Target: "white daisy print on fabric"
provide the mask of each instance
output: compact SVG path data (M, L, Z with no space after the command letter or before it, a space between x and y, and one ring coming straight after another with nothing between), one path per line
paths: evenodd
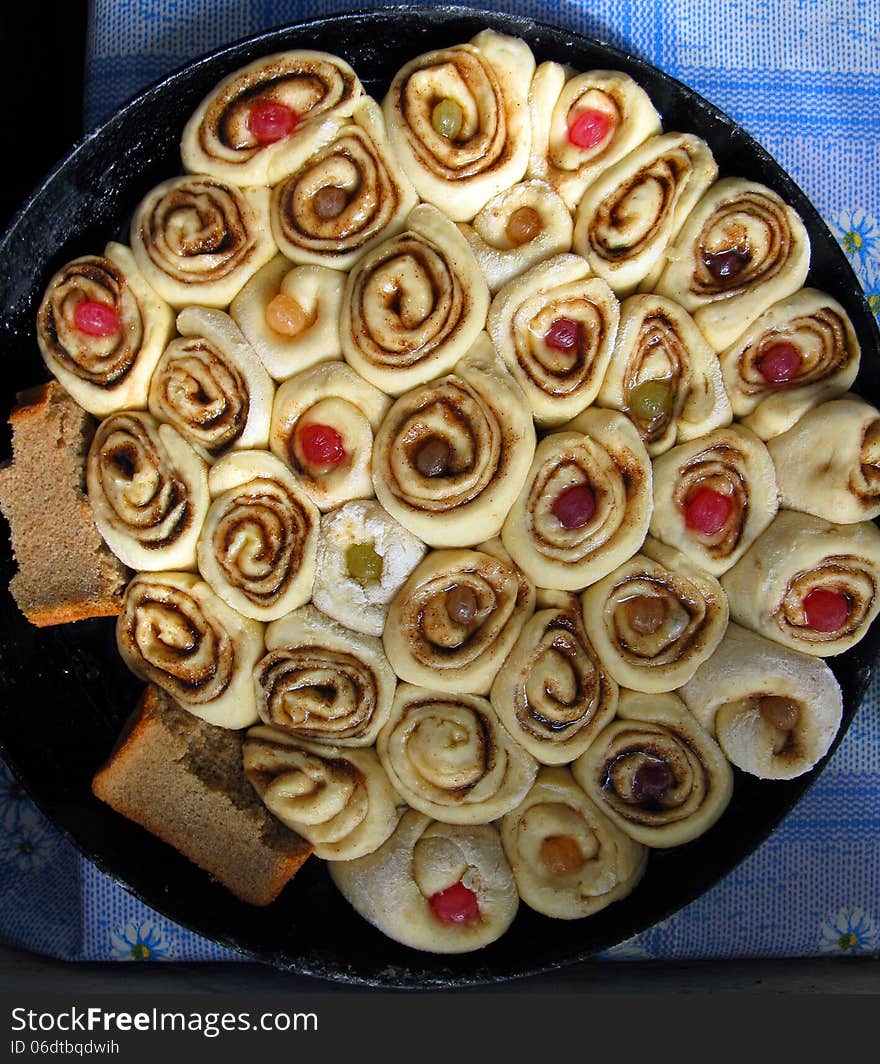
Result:
M880 280L880 223L860 207L851 212L842 212L832 224L833 232L861 280L871 282L876 278Z
M24 809L21 814L15 827L0 837L0 869L7 874L11 872L21 875L42 869L54 856L59 844L59 835L43 819L36 810Z
M820 931L820 950L824 953L849 954L863 954L875 952L880 948L880 930L875 919L861 908L841 908L836 915L822 923Z
M25 813L33 810L32 803L21 785L4 762L0 761L0 827L6 832L13 831L24 817Z
M599 955L610 960L646 960L654 958L654 954L638 941L637 936L624 941L604 951Z
M173 956L174 948L172 940L163 933L156 924L149 920L129 921L110 932L111 954L114 959L130 961L168 960Z

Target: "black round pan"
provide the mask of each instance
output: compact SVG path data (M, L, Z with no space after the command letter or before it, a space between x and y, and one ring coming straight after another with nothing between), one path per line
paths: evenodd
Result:
M759 845L813 783L823 766L792 782L765 782L737 773L734 799L714 829L690 845L651 855L648 873L632 895L591 918L572 922L546 919L522 906L513 926L497 943L475 954L447 957L416 952L392 942L359 918L332 886L321 861L309 861L273 906L257 910L238 901L181 856L92 797L89 784L140 693L141 685L127 672L116 651L112 619L38 630L24 621L8 593L0 594L0 699L0 736L5 756L41 809L89 859L147 904L186 927L271 965L340 982L403 987L436 987L507 980L587 958L656 923L702 894ZM368 13L345 14L264 33L199 60L145 91L81 142L29 200L0 242L3 372L2 413L10 411L17 391L46 378L35 343L34 314L53 270L77 255L101 252L110 237L127 241L128 217L148 188L180 171L179 142L183 125L200 100L223 76L259 56L287 48L310 47L341 55L353 65L371 94L381 98L393 73L406 61L427 50L466 41L486 26L527 39L539 61L555 59L582 70L611 67L626 71L641 83L662 115L665 130L693 131L710 143L723 175L740 175L773 187L804 219L813 245L809 284L832 294L847 308L863 348L863 362L856 390L876 404L880 398L880 335L848 262L808 199L765 151L732 121L686 87L637 58L576 35L523 18L459 8L411 5ZM859 646L831 662L844 690L844 732L862 699L878 649L877 625ZM4 586L14 571L5 536L0 561Z

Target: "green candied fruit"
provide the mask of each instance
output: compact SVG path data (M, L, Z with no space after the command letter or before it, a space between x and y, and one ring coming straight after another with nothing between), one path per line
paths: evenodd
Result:
M669 415L672 404L672 393L669 384L662 380L646 380L633 389L629 394L628 400L629 412L637 419L644 422L652 422Z
M455 101L450 98L445 98L436 105L432 112L432 124L435 132L447 139L453 139L460 133L464 118L461 106Z
M372 543L355 543L348 548L346 554L346 561L349 573L352 578L362 584L380 581L383 573L383 558L375 550Z

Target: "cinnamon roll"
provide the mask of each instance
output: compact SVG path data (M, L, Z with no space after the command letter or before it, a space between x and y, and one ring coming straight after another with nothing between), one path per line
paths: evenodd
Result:
M269 422L275 389L270 377L232 319L221 311L199 307L186 307L177 317L178 337L169 343L156 366L149 388L149 410L158 420L172 425L203 458L210 462L228 450L268 446Z
M844 308L833 298L814 289L805 288L788 298L775 303L733 344L718 356L734 415L766 441L793 426L804 413L825 401L845 393L855 380L860 364L860 346L851 322Z
M151 287L173 307L200 305L222 308L227 306L247 281L277 253L269 226L269 191L261 188L239 188L208 176L192 175L167 180L149 192L141 202L133 217L130 236L133 253L138 266Z
M225 604L197 575L188 572L137 573L127 587L116 627L117 646L124 662L136 675L168 692L183 708L211 724L230 729L244 729L258 720L251 671L263 652L263 625L247 618Z
M314 604L327 615L360 632L376 636L382 636L390 603L425 554L426 546L397 522L374 500L357 500L345 504L322 517L313 598Z
M810 264L810 241L802 220L775 192L765 186L739 178L725 178L713 184L690 213L672 249L667 254L668 262L656 285L656 292L680 303L693 315L697 324L715 351L722 351L734 341L771 305L793 294L804 284Z
M455 225L431 205L421 204L408 215L405 231L373 248L360 259L347 278L341 315L340 336L344 357L359 374L375 386L395 396L450 370L471 346L483 329L490 299L486 282L466 241Z
M544 180L559 192L569 208L573 211L586 190L602 172L632 151L645 140L661 132L661 120L646 92L624 72L597 70L578 74L555 62L544 62L537 69L530 89L530 108L532 123L532 138L528 176Z
M386 141L381 111L373 99L365 97L359 101L349 122L342 126L330 142L305 159L297 169L271 190L270 216L273 235L279 250L294 262L327 266L342 270L348 270L361 255L384 239L400 231L408 214L419 203L415 191L393 155Z
M466 238L485 277L492 293L540 261L571 250L573 223L571 215L563 200L550 186L540 181L528 181L511 186L491 199L474 218L470 224L460 222L459 227Z
M731 624L718 648L679 692L693 715L717 740L728 759L742 770L763 779L792 779L810 770L826 755L840 727L842 716L842 691L825 661L787 649L736 624Z
M614 348L597 400L600 405L625 412L637 427L651 457L665 452L675 444L700 437L732 421L731 405L725 390L717 357L685 310L666 298L654 295L636 295L624 300Z
M728 597L732 620L790 648L821 657L839 654L861 641L880 609L880 530L870 521L848 524L834 524L819 517L783 509L742 558L721 580Z
M566 769L542 767L533 786L521 804L503 818L501 825L502 843L523 901L538 912L557 919L574 919L589 916L630 894L641 879L647 864L648 850L619 829L580 788Z
M733 566L772 520L778 508L777 487L774 467L766 446L748 428L736 424L718 429L666 452L654 460L654 507L650 525L651 535L686 554L709 574L719 576Z
M849 394L841 398L824 403L807 412L791 429L768 440L767 445L776 470L781 506L840 523L852 523L880 517L880 411L855 395Z
M195 569L197 541L209 506L207 464L171 425L162 425L147 412L125 411L108 416L97 427L86 461L86 484L90 508L99 532L115 555L133 570Z
M371 477L373 438L392 402L382 391L362 379L346 363L333 361L321 363L290 378L278 390L272 410L270 446L273 453L292 468L306 492L318 508L325 511L351 499L370 497L373 492Z
M508 658L496 677L490 692L491 702L505 728L539 763L550 765L567 764L582 754L600 731L614 716L618 699L618 685L602 665L585 628L579 603L574 596L563 593L548 596L548 592L538 591L539 610L527 621Z
M373 749L344 749L337 746L306 742L277 728L259 725L249 729L244 739L242 753L245 774L260 798L272 814L298 834L313 844L315 856L330 862L349 861L374 852L387 840L397 826L403 811L403 804L391 785Z
M468 43L430 52L407 63L395 76L382 105L390 142L422 200L435 205L455 221L469 221L497 193L521 180L526 171L531 133L527 101L528 89L536 63L526 42L485 29Z
M330 876L345 898L362 917L390 938L412 948L440 954L462 953L480 949L501 937L512 923L520 903L516 885L502 848L498 832L492 825L452 825L435 822L415 810L408 810L387 842L372 854L357 860L332 863L329 867Z
M320 362L341 358L339 325L345 277L336 270L319 266L300 266L292 269L287 259L279 255L259 270L232 301L229 312L274 380L282 381Z
M474 550L432 550L413 571L391 603L384 631L386 653L398 677L411 683L455 693L488 694L497 673L535 607L535 587L511 560L496 539Z
M651 693L675 690L692 677L698 666L712 654L726 631L730 610L720 582L691 563L683 553L648 537L639 553L582 594L584 617L602 665L619 684L631 689Z
M538 586L578 591L604 577L640 548L647 532L651 514L652 477L651 462L635 427L623 414L592 407L558 431L539 442L529 475L503 526L502 539L512 558Z
M668 848L689 842L706 832L725 811L733 791L733 775L729 764L715 740L693 717L675 693L646 694L624 690L621 694L616 720L607 727L581 758L572 765L573 776L599 808L629 837L651 848Z
M266 451L242 451L229 454L215 464L208 475L212 501L198 541L197 556L200 573L222 599L243 615L263 621L273 621L310 600L316 565L319 513L287 466Z
M502 288L492 301L486 326L494 344L527 396L539 427L556 427L576 415L595 400L611 357L619 322L619 303L605 281L591 277L588 265L576 255L560 255L538 264Z
M373 452L372 475L376 495L385 509L412 533L431 546L468 546L498 534L511 504L523 485L535 448L535 428L525 396L492 347L484 333L468 354L457 364L453 373L413 389L395 402L378 431Z
M505 731L488 700L469 694L455 694L402 684L398 689L389 719L379 734L376 751L392 783L410 806L443 822L457 824L485 824L495 820L518 805L532 785L537 771L537 762Z
M344 747L371 746L389 715L396 687L396 678L385 656L381 640L342 626L311 605L306 605L269 624L265 634L266 654L253 669L258 712L264 722L297 738Z
M649 139L601 174L588 188L578 204L573 239L574 250L587 259L593 272L606 280L618 295L630 294L641 282L652 288L662 271L664 253L698 201L717 178L718 168L708 145L698 137L685 133L667 133Z
M174 330L173 310L147 285L129 248L111 241L102 256L82 256L64 265L50 280L37 313L37 343L47 368L81 407L99 418L119 410L145 408L150 379L158 359Z
M352 68L338 56L310 50L295 50L262 57L229 75L207 95L188 121L182 134L181 153L184 167L191 172L208 174L240 186L271 185L295 169L331 138L338 125L353 112L364 91Z

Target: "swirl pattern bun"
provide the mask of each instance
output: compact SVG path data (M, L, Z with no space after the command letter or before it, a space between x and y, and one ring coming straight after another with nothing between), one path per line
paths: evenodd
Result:
M748 428L735 424L714 431L670 450L654 460L654 507L650 525L651 535L686 554L708 573L719 576L733 566L772 520L778 508L776 476L772 461L765 445Z
M498 534L510 505L520 491L535 450L535 432L530 409L522 391L495 352L484 333L468 354L457 364L453 373L420 386L397 400L380 426L373 451L373 483L379 503L406 528L431 546L469 546Z
M639 549L646 535L651 516L652 476L651 462L635 427L620 413L591 407L557 432L545 437L538 445L528 477L502 528L502 540L510 555L537 586L571 591L582 589L607 575Z
M631 152L646 139L661 132L661 120L646 92L624 72L599 70L576 74L556 62L546 62L537 67L530 91L532 139L528 176L547 181L561 196L573 211L587 189L603 171Z
M455 549L431 551L413 571L391 603L384 631L385 651L398 677L411 683L455 693L488 694L497 673L533 611L535 603L535 587L507 556L499 541L494 540L474 550Z
M533 783L538 763L504 730L489 701L471 694L454 694L402 684L398 689L390 717L378 736L377 753L393 784L410 806L443 822L458 824L487 824L517 806Z
M212 500L198 543L197 556L200 573L222 599L244 616L271 622L307 602L311 596L316 565L319 513L285 465L265 451L233 452L216 463L208 476Z
M585 629L580 606L575 596L541 591L538 595L539 610L526 623L508 658L496 677L490 692L491 702L505 728L539 763L550 765L567 764L584 752L599 732L614 716L618 699L618 684L604 669Z
M89 504L99 532L115 555L134 570L195 569L196 545L209 505L207 465L173 427L161 424L146 412L126 411L108 416L98 425L86 461L86 482Z
M330 876L345 898L363 918L394 940L412 948L443 954L462 953L480 949L501 937L513 921L520 903L516 885L502 848L498 832L492 825L452 825L436 822L414 810L408 810L387 842L372 854L354 861L334 862L329 867Z
M274 394L274 386L266 370L231 318L221 311L198 307L187 307L177 316L177 329L181 335L169 343L156 366L149 388L149 410L157 420L173 426L201 456L209 462L230 449L266 447L269 436L269 422Z
M721 580L728 597L732 619L768 638L805 653L823 657L841 653L861 641L880 609L880 530L870 521L841 525L791 510L781 510L740 560Z
M282 381L320 362L341 358L339 323L345 279L339 271L321 266L302 266L291 269L289 261L279 254L256 273L232 301L229 312L274 380Z
M880 411L857 396L851 394L823 404L807 412L791 429L768 440L767 446L775 467L781 506L839 523L852 523L880 517Z
M460 223L459 228L466 238L485 277L492 293L540 261L571 250L573 219L563 200L543 181L527 181L510 187L491 199L473 219L470 224Z
M333 135L335 128L353 112L364 91L353 69L339 57L318 51L293 50L260 58L226 77L207 95L186 124L180 148L184 166L190 172L207 174L240 186L275 184L280 178L296 169Z
M577 415L596 398L611 357L619 322L619 303L605 281L591 277L588 265L576 255L559 255L535 266L503 287L492 301L486 326L494 344L527 396L539 427L557 426Z
M382 636L390 603L426 552L425 545L390 516L379 503L372 499L351 501L322 517L313 598L314 604L327 615L360 632L376 636Z
M698 724L676 693L647 694L622 691L617 716L572 768L574 778L604 813L629 837L651 848L668 848L689 842L706 832L721 816L732 797L733 771L716 741Z
M373 492L371 474L374 436L391 404L387 395L364 380L344 362L322 362L292 377L278 389L272 411L270 447L275 455L290 466L311 499L323 512L349 500L370 497Z
M765 186L739 178L725 178L712 185L686 219L656 286L657 293L675 300L693 315L696 323L716 351L722 351L733 342L771 305L793 294L804 284L810 264L810 240L801 218L777 194Z
M692 134L669 133L650 138L600 175L589 187L578 204L573 239L574 250L587 259L593 272L606 280L617 295L631 294L641 282L651 289L662 271L664 251L675 238L689 213L718 176L718 169L708 144Z
M566 769L542 767L533 786L521 804L503 818L501 825L502 843L513 872L521 898L534 910L556 919L576 919L591 915L630 894L640 880L646 868L648 851L618 828L579 787Z
M612 355L596 401L602 406L622 410L637 427L651 457L664 453L675 444L700 437L732 421L731 405L725 390L717 357L703 337L690 315L671 300L655 295L634 295L623 301L620 310L620 323Z
M381 111L372 99L365 97L359 101L350 121L340 129L329 143L307 158L300 167L272 189L270 207L272 232L279 250L293 262L328 266L341 270L348 270L361 255L384 239L400 231L408 214L418 204L418 197L387 145Z
M361 376L387 393L396 396L447 371L468 351L483 329L489 302L488 288L471 250L457 227L433 207L422 203L408 215L405 231L367 252L349 274L344 295L340 332L344 357Z
M130 236L133 253L138 266L149 284L163 299L176 308L194 305L222 308L227 306L247 281L277 253L269 226L269 194L267 189L237 187L207 176L193 175L169 179L147 193L134 214Z
M251 671L263 652L263 625L240 614L225 604L197 575L187 572L137 573L127 587L116 629L117 646L124 662L137 676L162 688L185 709L209 723L229 729L242 729L258 721Z
M735 416L766 441L792 427L804 413L825 401L843 394L854 383L860 364L860 346L851 322L844 308L833 298L814 289L806 288L772 306L733 344L718 357Z
M639 553L582 594L583 611L598 655L609 675L626 688L650 693L674 690L682 685L714 651L726 631L729 615L726 597L718 581L691 563L685 555L648 537Z
M330 862L353 860L375 851L388 839L398 824L403 808L373 749L351 749L306 742L276 728L259 725L247 731L242 748L243 763L246 776L270 812L290 828L313 844L315 855Z
M741 770L764 779L792 779L812 769L828 752L842 721L842 693L832 671L823 661L788 649L732 623L714 654L678 692L701 725L715 737L728 759Z
M47 368L81 407L100 418L122 409L145 409L150 380L156 364L174 329L173 310L155 294L142 276L129 248L111 241L102 256L83 256L64 265L50 280L37 313L37 343ZM89 318L97 314L103 316L96 322Z
M368 746L372 744L389 715L396 687L396 678L387 660L380 640L343 627L309 604L271 623L265 633L266 654L254 669L258 712L265 723L301 739L345 747Z
M394 77L382 106L391 145L422 200L435 205L455 221L469 221L496 194L521 180L527 168L530 139L530 123L526 97L536 62L526 42L485 29L468 43L427 53L406 64Z

